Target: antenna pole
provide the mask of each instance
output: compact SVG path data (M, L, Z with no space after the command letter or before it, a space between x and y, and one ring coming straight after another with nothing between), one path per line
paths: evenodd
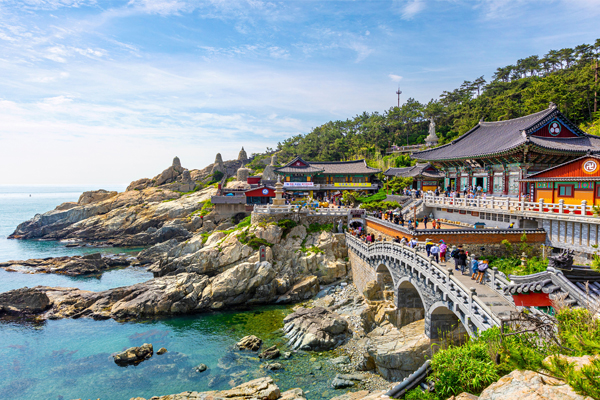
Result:
M402 92L398 86L398 91L397 89L396 93L398 96L398 109L400 106L400 96L402 93Z

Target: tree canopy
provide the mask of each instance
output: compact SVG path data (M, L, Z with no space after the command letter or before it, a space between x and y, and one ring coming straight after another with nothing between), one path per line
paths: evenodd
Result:
M600 114L597 103L600 86L598 82L598 59L600 55L600 38L593 45L583 44L572 49L550 50L543 58L535 55L519 60L513 65L498 68L489 83L482 75L471 81L465 81L457 89L443 92L438 99L431 99L426 105L410 97L401 107L393 107L383 112L363 113L345 121L331 121L315 128L307 134L295 136L278 143L279 159L283 163L298 155L310 161L332 161L362 158L381 160L387 149L393 145L422 144L428 133L429 117L436 121L436 132L442 144L447 143L476 125L480 119L495 121L511 119L537 112L547 108L550 102L554 102L567 117L590 133L600 133Z

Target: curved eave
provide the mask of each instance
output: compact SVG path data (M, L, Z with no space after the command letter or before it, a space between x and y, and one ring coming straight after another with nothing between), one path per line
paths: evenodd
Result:
M422 159L415 157L418 161L439 162L465 160L480 158L490 158L501 155L505 155L505 154L513 151L521 147L524 147L525 143L520 143L515 146L508 148L498 152L492 153L475 154L467 156L461 157L450 158L440 159Z

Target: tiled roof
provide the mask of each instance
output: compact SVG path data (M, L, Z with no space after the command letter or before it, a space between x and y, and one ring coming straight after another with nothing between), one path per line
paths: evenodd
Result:
M412 177L420 176L439 179L445 176L442 172L437 170L428 163L419 163L414 166L402 168L390 168L383 173L387 176ZM429 167L433 168L436 171L424 171Z
M299 156L281 168L274 169L277 173L308 173L312 174L316 173L333 174L373 174L381 172L381 170L367 166L365 160L331 162L308 162L303 160ZM304 167L292 166L297 161L301 161L308 165Z
M359 174L373 174L381 172L381 170L374 168L370 167L366 164L365 160L357 160L353 161L327 162L310 162L311 166L322 169L324 174L346 174L350 173Z
M448 144L429 150L413 153L413 158L421 160L443 160L475 158L503 152L514 149L526 143L528 139L533 143L541 147L549 149L561 149L564 144L567 151L584 152L591 146L600 151L600 140L586 135L575 126L569 124L573 131L581 133L582 137L565 139L536 137L528 135L537 129L552 118L562 114L553 106L540 112L507 121L487 122L482 121L466 133Z
M584 153L589 150L595 153L600 151L600 137L589 135L585 135L585 136L573 138L551 138L530 136L530 141L537 146L547 149L574 152Z

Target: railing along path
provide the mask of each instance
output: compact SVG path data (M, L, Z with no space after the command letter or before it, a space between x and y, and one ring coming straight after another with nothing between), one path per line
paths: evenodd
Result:
M404 263L426 278L426 282L434 287L435 292L441 291L445 302L453 304L463 312L478 330L484 330L501 324L501 320L485 303L476 293L476 289L467 287L454 275L453 268L445 268L427 257L426 253L394 242L379 242L368 244L350 234L346 234L348 247L365 261L385 258ZM503 289L510 283L495 269L486 272L484 283L502 297L507 307L512 307L512 302L504 294ZM376 269L377 265L369 263L370 267ZM465 324L466 328L473 334L472 330ZM459 310L453 309L454 313Z

